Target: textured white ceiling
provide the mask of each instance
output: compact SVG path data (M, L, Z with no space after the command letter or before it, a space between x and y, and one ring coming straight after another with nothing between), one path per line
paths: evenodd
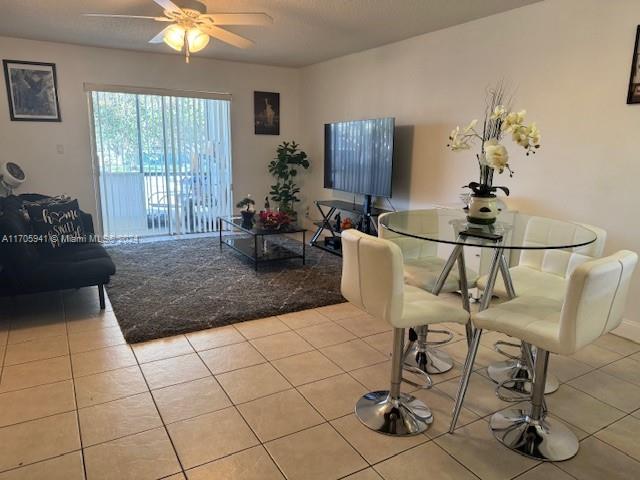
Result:
M215 41L196 55L222 59L288 66L303 66L415 36L529 4L540 0L205 0L209 12L266 12L274 18L274 24L266 27L227 27L231 30L254 40L258 44L250 50L240 50ZM144 20L96 18L82 17L81 13L107 13L141 15L160 15L162 11L152 0L0 0L0 35L94 46L172 53L167 46L146 43L163 27L158 22Z

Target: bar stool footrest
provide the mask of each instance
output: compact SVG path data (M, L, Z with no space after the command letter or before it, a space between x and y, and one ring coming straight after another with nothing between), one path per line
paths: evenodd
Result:
M436 334L448 335L445 339L433 341L431 340L426 341L425 344L429 346L436 346L443 345L449 343L453 339L454 335L452 331L440 329L433 329L429 328L429 335Z
M496 352L510 359L515 360L520 360L520 353L521 345L515 343L499 340L494 343L493 348ZM514 355L505 351L501 347L518 348L518 355Z
M531 389L532 383L531 379L525 378L506 379L497 385L496 390L496 394L500 400L510 403L517 403L531 400Z

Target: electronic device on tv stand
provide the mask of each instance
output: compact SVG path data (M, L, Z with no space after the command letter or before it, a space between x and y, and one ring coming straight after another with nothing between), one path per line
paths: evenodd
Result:
M341 122L325 124L325 142L324 187L336 190L363 195L364 220L362 229L366 233L371 233L371 217L373 197L391 197L392 188L395 119L391 117L383 118Z

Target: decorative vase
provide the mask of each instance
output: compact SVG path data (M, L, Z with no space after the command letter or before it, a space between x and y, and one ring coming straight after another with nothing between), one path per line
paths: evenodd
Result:
M489 225L495 222L499 212L495 195L481 195L473 194L471 197L471 202L469 205L469 209L467 213L467 220L471 223L483 225Z
M241 227L245 229L252 229L254 225L254 220L255 212L253 211L242 210L241 212L242 218L242 222Z

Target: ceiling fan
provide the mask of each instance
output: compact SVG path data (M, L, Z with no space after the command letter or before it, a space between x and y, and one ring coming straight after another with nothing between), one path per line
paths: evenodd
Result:
M171 0L152 0L164 9L164 16L146 16L111 14L90 13L82 15L92 17L131 18L157 21L171 23L151 39L148 43L165 43L176 51L184 51L186 63L189 63L190 54L200 51L207 46L211 37L239 48L248 48L254 45L253 41L220 27L222 25L249 25L253 26L268 25L273 23L273 19L265 13L207 13L207 7L203 2L196 0L177 0L178 5Z

